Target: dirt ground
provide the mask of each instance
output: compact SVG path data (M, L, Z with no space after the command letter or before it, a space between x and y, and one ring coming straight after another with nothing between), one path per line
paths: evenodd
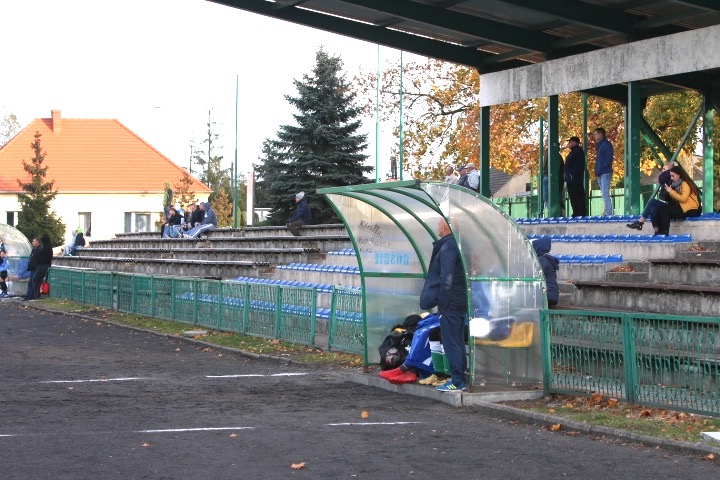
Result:
M38 311L20 304L2 303L0 312L0 479L67 479L122 478L126 479L325 478L490 478L517 479L562 477L591 479L622 478L716 478L720 472L718 465L701 457L622 443L599 437L570 435L482 414L471 408L456 408L432 399L411 397L349 382L341 372L255 358L186 341L89 320Z

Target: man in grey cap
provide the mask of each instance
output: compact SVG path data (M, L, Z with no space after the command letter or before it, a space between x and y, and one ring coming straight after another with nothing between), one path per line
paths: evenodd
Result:
M288 220L286 225L294 236L300 236L299 228L304 225L310 224L312 220L311 210L306 198L304 192L300 192L295 195L296 208L295 212Z
M468 183L467 187L479 193L479 174L475 167L474 163L468 163L465 168L467 169L468 173L468 178L467 183Z

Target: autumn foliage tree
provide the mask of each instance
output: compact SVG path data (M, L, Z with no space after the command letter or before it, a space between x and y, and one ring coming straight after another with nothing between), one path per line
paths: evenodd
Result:
M183 170L181 177L174 186L174 193L176 201L180 203L183 207L190 203L196 203L197 201L194 190L191 189L194 182L193 179L187 171Z
M407 173L414 178L443 179L445 165L461 166L469 162L478 164L479 150L479 95L482 79L475 69L434 60L426 62L405 64L403 68L404 166ZM490 107L490 165L511 175L527 169L537 174L541 117L547 118L547 99L541 98ZM599 127L605 128L609 140L613 143L615 154L613 184L620 185L624 176L624 105L607 99L588 96L588 132L582 132L583 95L576 93L559 95L559 143L574 135L581 137ZM676 148L699 105L699 95L691 91L649 98L644 116L672 151ZM392 66L382 71L380 79L380 102L381 122L398 121L400 72L398 67ZM375 72L361 74L355 79L366 114L375 116L376 82L377 76ZM644 142L641 146L641 172L650 173L657 162ZM590 140L586 146L589 172L593 173L595 161L595 146ZM696 130L683 148L688 156L698 143ZM391 155L398 157L397 145ZM396 138L400 131L395 127Z

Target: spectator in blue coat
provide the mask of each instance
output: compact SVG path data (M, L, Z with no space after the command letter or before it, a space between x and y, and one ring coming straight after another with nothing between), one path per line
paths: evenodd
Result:
M607 140L604 128L596 128L593 133L593 137L596 143L596 152L597 150L595 169L595 174L598 179L604 206L603 215L608 216L613 215L613 209L612 200L610 196L610 187L613 171L614 150L612 144Z
M311 210L304 192L300 192L295 195L296 209L293 215L289 218L288 218L286 226L294 236L300 236L299 227L310 224L312 220Z

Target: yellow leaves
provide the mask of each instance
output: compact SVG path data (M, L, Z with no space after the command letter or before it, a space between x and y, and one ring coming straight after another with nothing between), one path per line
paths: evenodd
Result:
M708 460L713 460L715 459L715 455L711 453L707 455L704 458Z
M292 469L299 470L305 468L305 462L301 462L299 463L295 463L291 464L290 468Z
M360 417L363 419L365 419L369 418L369 415L367 411L362 411Z
M550 428L550 429L552 432L556 432L560 430L561 428L561 424L557 423L558 424L553 424Z
M616 406L618 403L618 399L614 398L609 398L608 401L608 406Z

